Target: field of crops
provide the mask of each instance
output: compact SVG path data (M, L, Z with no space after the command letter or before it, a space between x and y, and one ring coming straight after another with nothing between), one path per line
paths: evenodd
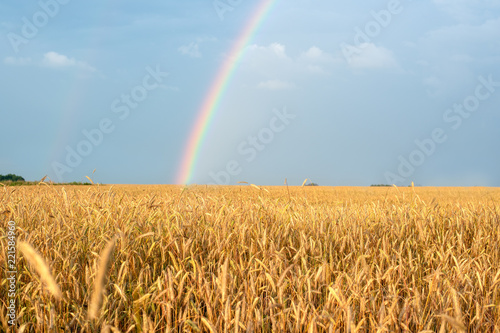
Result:
M0 187L2 285L0 289L1 332L9 330L7 264L9 221L15 221L17 249L16 319L19 331L30 332L410 332L500 332L500 188L426 188L268 187L246 186L229 187L129 186L42 186Z

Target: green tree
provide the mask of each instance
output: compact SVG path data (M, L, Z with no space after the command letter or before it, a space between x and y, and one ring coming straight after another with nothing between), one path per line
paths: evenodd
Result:
M8 174L6 175L0 175L0 181L6 181L19 182L23 182L26 180L22 177L14 174Z

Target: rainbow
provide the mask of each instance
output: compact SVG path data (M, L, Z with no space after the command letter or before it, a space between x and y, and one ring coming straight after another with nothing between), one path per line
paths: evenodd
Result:
M254 13L244 28L229 52L227 59L222 65L218 71L216 76L199 109L196 119L185 148L184 153L178 172L176 179L176 184L188 184L192 177L201 148L203 142L221 100L238 65L244 54L245 48L271 9L273 4L278 0L262 0Z

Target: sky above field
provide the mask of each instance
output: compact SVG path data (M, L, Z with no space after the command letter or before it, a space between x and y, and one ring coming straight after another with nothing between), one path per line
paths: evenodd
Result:
M0 134L0 174L14 173L35 181L47 175L54 181L83 181L89 176L101 183L193 183L235 184L240 181L263 185L300 184L307 178L321 185L414 184L428 186L500 186L500 2L495 0L401 0L358 2L315 0L274 0L106 1L46 0L26 2L8 0L0 2L0 108L2 123ZM202 113L210 114L210 122L203 121Z

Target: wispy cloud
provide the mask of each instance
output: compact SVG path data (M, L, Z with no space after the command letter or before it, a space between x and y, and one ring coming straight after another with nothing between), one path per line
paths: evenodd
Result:
M178 49L181 54L188 56L192 58L200 58L203 56L202 55L199 49L199 44L196 42L191 42L190 44L181 46L181 47Z
M86 72L96 72L96 69L85 62L76 60L74 58L70 58L64 55L52 51L44 54L41 59L34 60L29 57L8 57L4 58L3 63L10 66L40 66L59 69L63 69L74 68L79 69Z
M490 41L500 39L500 18L496 18L487 20L478 24L466 24L462 23L456 25L443 27L429 32L423 40L425 42L430 42L435 43L434 47L441 46L442 49L472 48L470 47L473 46L477 49L484 49L484 47L495 47L496 44L491 44ZM460 35L460 38L455 37Z
M76 68L87 71L91 72L95 72L97 70L91 66L83 61L79 61L73 58L69 58L68 56L60 54L56 52L51 51L44 54L44 56L41 64L47 67L64 69L65 68Z
M335 63L339 61L335 57L316 46L312 46L314 47L311 47L306 51L302 53L300 58L303 59L316 63Z
M6 57L4 60L4 64L14 66L22 66L31 65L32 63L32 59L28 57L21 58L11 57Z
M389 68L399 67L392 51L383 47L374 45L373 43L362 43L357 48L357 52L350 57L348 61L349 66L353 68L366 69Z
M248 46L248 50L254 52L252 53L257 53L257 52L265 56L272 55L279 58L284 59L289 59L289 58L286 53L286 49L285 45L278 43L273 43L268 46L260 46L255 44Z
M306 51L301 54L298 58L298 62L303 65L308 73L315 74L329 74L329 70L326 69L333 65L342 64L342 59L324 51L317 46L313 46Z

